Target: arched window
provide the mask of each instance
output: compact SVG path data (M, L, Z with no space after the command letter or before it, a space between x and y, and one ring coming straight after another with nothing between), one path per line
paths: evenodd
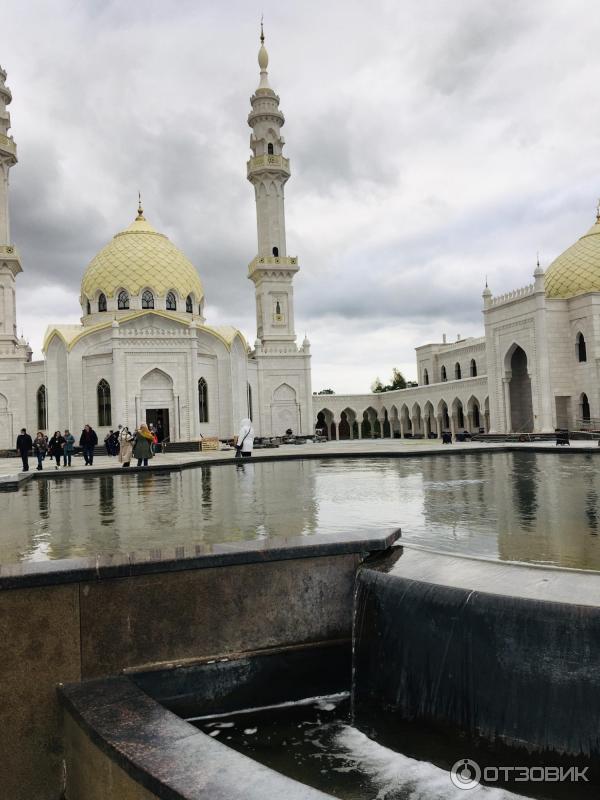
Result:
M456 381L461 379L461 368L459 363L458 362L455 364L455 368L454 372Z
M38 430L46 430L47 426L47 410L46 389L45 385L41 385L38 389L36 394L37 408L37 424Z
M145 290L142 295L142 309L154 309L154 298L152 292L148 290Z
M584 422L589 422L591 417L590 414L590 407L588 398L586 394L582 392L581 399L581 417Z
M117 306L118 304L118 310L128 310L130 307L130 301L128 292L124 290L121 290L118 295Z
M198 309L198 313L201 317L202 315L202 304L199 304Z
M98 298L98 311L101 312L106 312L107 310L107 301L105 293L101 293Z
M247 399L248 417L252 422L253 418L252 395L252 388L249 382L247 385Z
M470 376L472 377L476 377L477 375L477 367L475 359L471 359L470 366Z
M86 310L88 315L91 314L91 304L89 300L87 300L86 306Z
M205 423L209 421L208 412L208 388L206 380L202 377L198 380L198 391L199 413L199 420L201 423Z
M101 379L97 386L98 423L99 427L109 426L112 424L111 417L111 395L110 386L105 379Z
M443 382L447 381L447 374L446 369L444 365L442 365L441 370L441 381Z
M274 257L278 257L279 256L279 252L278 247L274 246L272 249L272 252Z
M176 298L174 292L168 292L166 298L166 309L172 311L176 311Z
M273 155L274 153L274 148L272 143L268 143L268 149L267 151L269 155Z
M424 385L429 385L429 381L428 370L426 369L424 369L423 374L423 381Z
M186 299L186 313L193 313L193 304L191 295L188 295Z
M581 332L578 332L576 340L576 345L577 357L579 362L587 362L586 344L584 336Z

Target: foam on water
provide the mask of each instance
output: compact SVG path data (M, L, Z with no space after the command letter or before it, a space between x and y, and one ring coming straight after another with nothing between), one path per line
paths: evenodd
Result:
M464 800L468 797L484 800L516 800L524 796L501 789L479 786L467 791L453 786L449 772L428 762L413 759L380 745L352 726L344 725L336 736L336 744L347 753L355 768L369 775L378 788L378 792L373 800L394 800L398 797L408 800Z

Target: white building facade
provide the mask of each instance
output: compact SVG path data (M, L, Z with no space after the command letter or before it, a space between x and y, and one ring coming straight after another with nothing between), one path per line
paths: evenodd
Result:
M425 345L416 349L418 386L389 392L358 395L314 395L313 414L317 426L324 429L329 438L346 439L378 436L427 437L447 431L454 434L466 431L505 434L549 433L557 429L600 429L600 206L594 225L544 271L537 265L530 285L497 297L486 287L483 294L484 337Z
M31 431L78 430L90 423L101 437L120 423L132 429L142 422L160 423L164 437L174 441L196 440L202 436L231 437L237 432L241 419L251 416L257 437L283 434L287 429L307 434L313 430L311 391L310 346L307 339L298 348L294 327L293 279L299 268L297 258L286 255L284 187L290 175L289 160L284 156L281 129L285 121L267 75L268 57L261 34L259 86L252 97L248 123L252 130L247 175L256 193L258 251L247 271L256 295L257 337L252 349L235 326L209 326L204 318L204 290L197 271L181 251L147 221L140 203L136 219L101 250L86 268L80 287L81 325L50 325L43 345L44 361L33 362L28 343L17 337L15 302L16 278L22 267L9 233L8 173L17 160L15 142L8 134L10 118L6 108L11 99L4 70L0 72L0 449L12 447L22 426Z

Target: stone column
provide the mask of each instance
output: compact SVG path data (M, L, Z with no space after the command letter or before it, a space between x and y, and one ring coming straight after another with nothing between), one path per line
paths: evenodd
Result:
M455 438L457 430L457 419L455 414L454 413L450 415L450 429L453 439Z
M503 381L504 409L505 428L504 432L507 433L511 432L511 413L510 390L511 373L509 373L501 380Z
M473 429L473 412L468 410L467 415L467 430L472 433L474 432Z
M437 435L440 440L441 438L443 429L442 418L442 417L443 416L439 415L435 417L436 423Z

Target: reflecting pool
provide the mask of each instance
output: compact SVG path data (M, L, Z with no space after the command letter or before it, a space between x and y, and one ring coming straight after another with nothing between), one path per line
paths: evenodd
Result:
M496 558L600 570L600 483L597 459L594 455L522 452L493 452L394 458L306 460L206 466L174 472L145 472L30 481L19 492L0 494L0 561L4 563L140 551L186 544L261 539L273 536L301 536L401 526L404 539L446 551Z

